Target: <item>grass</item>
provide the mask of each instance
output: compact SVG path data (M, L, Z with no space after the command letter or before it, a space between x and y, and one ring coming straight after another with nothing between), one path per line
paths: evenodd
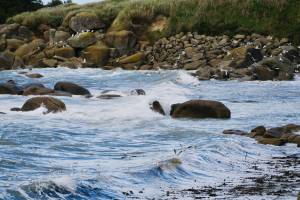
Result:
M61 25L67 26L70 18L79 12L85 11L94 13L112 30L116 31L125 29L136 31L136 25L141 25L143 29L151 23L157 15L163 15L169 18L166 29L161 33L151 33L152 40L156 38L171 35L179 32L196 31L200 33L213 35L220 34L227 34L232 35L238 33L250 33L254 32L264 34L270 34L279 37L287 37L296 43L300 44L300 1L296 0L199 0L107 0L102 2L83 5L74 5L62 6L55 8L46 8L30 13L22 13L7 20L10 23L16 22L27 26L35 30L41 24L47 24L53 27L57 27Z

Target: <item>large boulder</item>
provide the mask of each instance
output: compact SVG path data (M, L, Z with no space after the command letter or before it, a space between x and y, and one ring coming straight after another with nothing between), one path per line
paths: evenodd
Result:
M80 32L88 30L95 30L106 27L105 26L105 24L101 22L99 18L95 13L91 12L82 12L78 13L70 19L69 26L74 32Z
M265 58L261 61L260 62L253 65L252 66L253 73L254 75L254 79L261 80L292 80L294 77L294 66L288 59L281 57L271 57L269 58Z
M6 49L13 52L19 48L21 46L25 44L25 42L21 40L15 39L8 39L5 41L7 41L6 45Z
M107 46L101 45L93 45L88 47L82 51L81 56L85 60L88 65L96 67L101 67L106 65L109 59L110 54L110 50Z
M8 82L6 83L1 83L0 86L0 94L6 94L17 95L21 93L21 91L19 87L16 84Z
M105 36L105 40L108 45L115 48L119 51L120 54L124 54L128 53L131 49L135 47L137 41L136 37L134 33L130 31L122 30L124 31L114 31L108 32Z
M54 87L55 90L66 92L70 93L74 95L90 95L90 92L86 89L81 86L78 85L74 83L68 82L57 82Z
M67 41L68 37L69 39L71 35L70 34L70 33L63 31L55 31L54 38L53 36L53 40L52 42L56 43L63 42Z
M75 56L75 52L73 48L71 47L63 47L61 48L55 48L54 51L54 55L57 56L67 58L71 58Z
M26 101L20 110L24 112L36 110L42 106L44 106L47 110L46 114L47 113L51 113L51 112L55 113L64 111L66 110L66 106L65 105L61 100L51 97L35 97Z
M4 51L6 52L1 52L0 55L0 69L4 69L8 70L13 68L12 67L14 63L15 57L14 53L13 53L9 51Z
M142 52L137 52L139 53L136 53L132 55L121 58L118 62L121 64L137 63L143 61L144 55Z
M263 55L259 49L254 48L250 46L243 46L234 49L230 51L226 57L223 59L228 60L232 60L231 67L238 68L243 68L247 67L256 62L258 62L263 59Z
M54 91L54 90L49 88L34 86L30 86L32 87L29 87L25 89L24 88L23 94L24 96L33 95L47 95L55 92Z
M84 33L80 33L68 39L68 43L71 47L76 48L85 48L95 43L96 43L97 40L94 33L90 32L82 32Z
M217 101L205 100L191 100L184 103L176 104L171 105L171 110L170 115L175 118L229 118L231 117L231 113L229 109L222 103Z
M45 48L45 44L46 45L44 40L40 39L34 39L36 40L31 41L33 42L27 43L21 46L15 51L15 55L20 57L22 58L24 56L31 54L36 51L43 50L41 49Z

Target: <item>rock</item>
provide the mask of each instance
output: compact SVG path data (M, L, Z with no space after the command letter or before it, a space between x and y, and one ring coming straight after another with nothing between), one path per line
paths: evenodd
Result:
M5 114L7 113L1 112L0 113L1 114Z
M90 95L90 92L86 89L81 86L78 85L74 83L68 82L57 82L54 87L55 90L66 92L70 93L74 95Z
M71 35L70 34L70 33L63 31L55 31L54 35L53 42L54 43L64 42L67 41L68 37L69 39Z
M251 137L262 136L266 133L267 130L266 129L264 126L259 126L251 130L250 135Z
M18 30L18 37L16 38L23 40L28 41L26 42L31 41L34 37L34 35L32 31L30 31L28 27L24 26L20 26Z
M93 44L97 41L94 33L90 32L84 32L76 35L75 36L68 39L68 43L71 47L76 48L85 48Z
M101 22L99 18L95 13L91 12L81 12L72 17L69 23L69 27L75 32L80 32L90 30L95 30L106 27L105 26L105 24Z
M54 90L48 88L35 86L30 86L32 87L29 87L25 89L24 88L23 94L24 96L33 95L47 95L55 92L54 91Z
M136 37L134 33L130 31L122 30L124 31L114 31L108 32L105 36L105 40L108 45L117 49L121 55L128 53L129 51L135 47L137 41Z
M300 56L299 52L295 47L291 46L282 46L280 47L283 51L283 54L282 55L290 61L294 63L297 63L297 65L300 61Z
M101 95L96 98L103 99L111 99L123 97L121 95L117 94L101 94Z
M43 84L39 83L28 83L30 84L26 84L22 86L23 90L24 90L30 87L36 87L45 88L45 86Z
M129 93L132 95L146 95L146 92L142 89L134 89L136 90L133 90Z
M0 86L0 94L7 94L16 95L20 93L20 88L15 85L16 84L6 83L1 83Z
M213 71L207 66L202 68L201 68L196 71L196 76L197 76L199 80L210 80L212 75L211 71Z
M75 56L75 52L73 48L71 47L63 47L61 48L55 48L54 51L54 55L57 56L65 58L71 58Z
M225 118L223 119L232 117L231 116L231 112L230 111L223 103L215 101L205 100L192 100L184 103L178 104L174 104L171 106L171 110L170 115L174 118Z
M18 112L22 111L21 108L11 108L10 111L13 111Z
M25 76L27 76L29 78L40 78L44 77L44 76L38 73L33 73L31 74L25 74Z
M16 51L19 47L25 44L25 42L21 40L15 39L7 39L6 42L6 48L7 50L12 52Z
M232 135L247 136L249 135L247 132L239 130L229 129L228 130L224 130L223 133L223 134Z
M250 66L250 65L263 59L263 56L260 50L249 46L243 46L234 49L230 51L228 55L223 59L227 60L231 60L235 62L234 68L244 68Z
M49 59L43 58L45 59L40 60L37 65L37 67L44 68L52 68L57 67L58 63L57 60L53 59Z
M22 59L22 57L30 54L34 54L32 53L43 49L44 49L45 45L45 41L41 39L34 39L36 40L31 41L33 42L27 43L21 46L15 51L15 55L21 57Z
M165 116L166 115L165 112L162 107L159 101L153 101L150 105L151 110L153 110L153 111Z
M134 54L120 59L119 62L120 64L124 64L135 63L143 61L144 55L142 52L139 52Z
M2 35L0 35L0 52L4 51L6 48L6 44L7 40L6 39L6 35L4 34Z
M15 56L14 53L13 53L9 51L4 51L6 52L1 52L0 55L0 69L4 69L8 70L13 68L12 67L14 63Z
M109 59L110 54L110 50L107 46L101 45L93 45L88 47L82 51L81 57L87 61L85 62L92 66L98 67L102 67L106 65Z
M51 97L35 97L26 101L20 110L24 112L36 110L42 106L46 106L45 107L47 110L47 112L43 114L45 114L53 112L54 113L61 112L66 110L66 106L65 105L61 100Z
M254 75L254 78L260 80L275 80L273 79L282 80L289 80L293 79L294 75L294 68L292 64L287 59L276 57L273 57L269 58L265 58L260 62L255 65L252 66Z
M284 145L286 142L284 140L277 138L268 138L260 137L256 137L257 142L261 144L267 144L271 145L280 146Z
M197 60L199 61L195 61L185 64L184 67L185 70L195 70L201 67L204 67L206 65L206 61Z

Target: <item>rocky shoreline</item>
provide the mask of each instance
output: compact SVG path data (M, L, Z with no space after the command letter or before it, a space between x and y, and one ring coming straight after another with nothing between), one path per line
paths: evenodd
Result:
M121 68L125 70L157 70L161 69L172 70L180 69L189 70L201 80L217 79L222 80L230 80L234 79L245 80L292 80L295 73L299 73L300 55L299 48L290 43L287 38L278 38L256 34L247 35L239 34L231 37L226 35L218 36L209 36L191 32L176 34L168 38L164 37L153 43L139 37L136 33L127 30L117 31L107 31L103 30L98 18L78 14L69 19L69 24L55 29L43 24L39 26L38 31L34 32L27 27L19 24L8 24L0 26L0 70L7 70L25 68L50 68L59 66L73 68L99 68L111 70ZM87 19L90 24L86 24Z

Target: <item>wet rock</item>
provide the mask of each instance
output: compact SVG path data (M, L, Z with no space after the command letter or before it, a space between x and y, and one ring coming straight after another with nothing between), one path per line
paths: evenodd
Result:
M1 115L2 113L2 115L7 113L1 112L0 113Z
M259 126L251 130L250 135L251 137L262 136L266 133L267 130L266 129L264 126Z
M55 84L54 89L60 91L67 92L74 95L90 95L90 93L87 89L83 88L83 87L71 82L59 82Z
M124 31L114 31L108 32L105 36L105 40L108 45L115 48L119 51L120 54L125 54L129 52L129 50L133 49L133 47L135 47L137 41L136 37L134 33L130 31L122 30Z
M178 104L174 104L171 106L171 110L170 115L174 118L222 118L226 119L231 117L231 113L230 111L223 103L215 101L205 100L192 100L184 103Z
M49 59L45 58L43 59L42 59L38 62L37 67L44 68L52 68L57 67L58 63L59 62L55 59Z
M223 134L232 135L246 136L250 135L246 132L241 130L229 129L227 130L225 130L224 129Z
M11 83L7 82L9 83L4 83L0 84L0 94L7 94L16 95L20 94L21 90L20 89L16 84Z
M25 90L24 88L23 94L24 96L33 95L48 95L55 92L54 91L53 89L46 88L44 87L33 86L29 87L28 86Z
M196 71L196 76L197 76L199 80L210 80L210 79L212 75L212 70L208 67L203 67Z
M96 45L98 44L87 47L88 48L84 49L81 55L82 58L85 59L86 63L87 63L92 67L102 67L106 65L109 59L110 54L110 50L107 46L103 45Z
M279 138L271 138L259 137L254 138L256 139L258 143L263 144L267 144L271 145L280 146L284 145L286 142L283 140Z
M28 74L24 75L27 76L29 78L40 78L44 77L44 76L38 73L33 73L32 74Z
M13 111L18 112L22 111L21 108L11 108L10 111Z
M225 60L231 60L235 63L234 66L236 68L244 68L250 66L250 65L263 59L263 56L260 50L258 49L256 49L250 46L243 46L234 49L229 52L229 56L228 54L225 58Z
M150 105L151 110L153 110L153 111L158 113L162 115L166 115L164 110L163 109L163 108L160 103L159 101L153 101Z
M61 100L51 97L35 97L26 101L20 110L24 112L31 111L35 110L43 106L47 109L47 112L43 114L52 113L54 113L61 112L66 110L66 106L65 105Z
M117 94L102 94L100 95L96 98L103 99L113 99L123 97L121 95Z
M96 43L96 41L97 41L94 33L90 32L85 32L75 35L75 36L68 39L68 43L71 47L76 48L85 48Z
M133 90L129 93L132 95L146 95L146 92L142 89L134 89L136 90Z
M80 32L90 30L95 30L106 27L105 26L105 24L101 22L99 18L95 13L91 12L81 12L72 17L69 23L69 27L74 31L76 32Z

